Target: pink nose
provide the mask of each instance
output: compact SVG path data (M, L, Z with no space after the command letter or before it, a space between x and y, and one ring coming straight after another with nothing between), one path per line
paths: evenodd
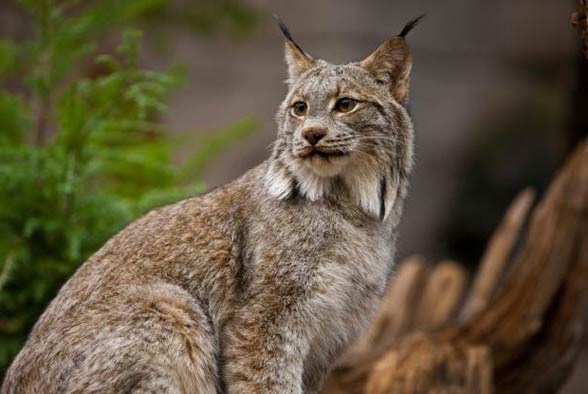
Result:
M302 137L311 145L316 145L326 134L327 133L325 129L317 128L310 128L303 130L302 135Z

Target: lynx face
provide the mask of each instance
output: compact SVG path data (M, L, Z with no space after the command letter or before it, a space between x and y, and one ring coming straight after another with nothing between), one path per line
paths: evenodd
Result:
M403 111L389 96L386 87L379 85L366 69L357 64L337 66L322 64L309 71L293 85L281 109L283 111L281 128L290 149L284 156L295 173L302 166L318 177L330 178L341 175L348 167L370 159L378 161L381 153L388 150L394 137L395 121L395 113Z
M367 213L385 219L393 206L400 182L410 172L412 156L412 124L405 109L408 93L411 56L403 36L395 37L385 42L364 61L335 66L323 60L314 60L300 48L286 31L286 59L288 66L288 92L277 113L278 134L266 179L266 184L271 194L280 199L285 199L297 193L313 201L338 193L348 192Z

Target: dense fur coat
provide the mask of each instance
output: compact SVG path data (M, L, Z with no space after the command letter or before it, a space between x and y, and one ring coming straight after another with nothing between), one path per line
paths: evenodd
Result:
M376 309L392 270L396 234L412 161L413 130L405 108L411 59L403 34L388 41L362 62L338 65L312 59L297 46L287 32L286 55L289 68L288 93L277 114L279 132L271 158L233 182L207 194L152 211L113 237L66 283L35 326L27 343L8 371L1 393L317 393L334 361L366 325Z

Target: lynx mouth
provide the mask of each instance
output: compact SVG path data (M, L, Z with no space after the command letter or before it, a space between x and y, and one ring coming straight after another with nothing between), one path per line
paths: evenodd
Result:
M303 165L303 166L311 170L316 175L320 177L331 177L339 175L349 161L351 155L350 151L339 149L330 149L318 147L306 147L295 154Z
M312 159L316 157L328 160L328 159L333 158L348 156L349 152L339 149L328 149L313 147L307 147L307 148L298 153L297 156L302 159Z

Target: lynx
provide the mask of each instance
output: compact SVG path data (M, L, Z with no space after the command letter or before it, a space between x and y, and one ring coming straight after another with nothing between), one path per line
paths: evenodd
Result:
M374 314L392 271L398 225L412 167L413 129L407 110L411 56L405 37L419 19L409 22L399 35L386 41L364 60L337 66L311 57L298 46L282 22L278 22L285 36L285 52L288 69L287 94L277 113L278 134L270 158L238 179L206 194L152 211L117 234L81 266L43 313L7 374L0 393L317 393L335 360L361 332Z

